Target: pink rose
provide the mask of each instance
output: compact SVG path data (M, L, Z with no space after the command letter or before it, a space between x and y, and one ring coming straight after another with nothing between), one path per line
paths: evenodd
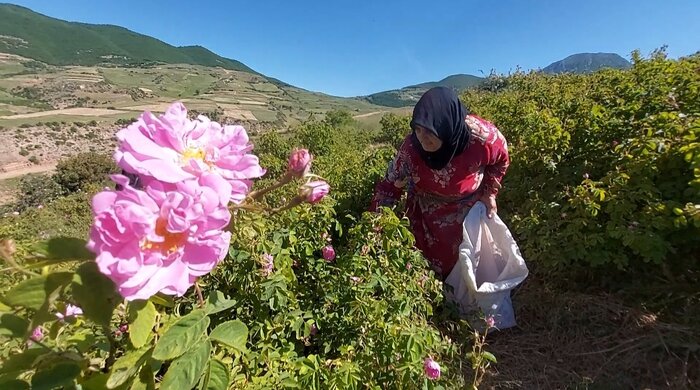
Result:
M30 337L31 340L36 341L40 341L44 337L42 328L40 327L36 327L33 331Z
M332 261L335 259L336 255L335 251L332 245L326 245L322 250L322 254L324 259L328 261Z
M144 112L137 121L117 133L118 147L114 155L115 160L119 166L128 172L137 174L145 178L152 178L162 182L175 184L188 179L196 179L204 173L212 173L220 176L230 184L230 200L238 204L244 200L252 184L250 179L261 177L266 171L260 167L258 157L249 153L253 147L244 128L240 126L222 126L201 115L194 121L188 119L186 107L177 101L169 107L165 114L157 117L149 112Z
M486 324L488 328L493 328L495 325L495 318L492 316L487 316L485 319Z
M128 300L147 299L158 292L170 295L182 296L197 278L210 272L227 254L231 234L222 230L229 224L230 214L226 206L231 187L229 182L214 174L203 174L199 180L188 180L173 184L152 181L143 190L136 190L128 184L128 178L121 175L112 175L113 180L125 188L120 191L103 191L94 196L92 202L94 218L87 248L97 254L96 261L100 271L114 282L122 296Z
M63 320L68 317L73 317L78 316L83 314L83 312L81 308L77 306L70 304L68 304L65 309L65 313L57 313L55 314L56 316L59 320Z
M322 199L329 193L330 189L329 185L324 181L312 181L302 186L301 190L301 194L305 199L308 202L313 204L318 202Z
M431 358L429 357L425 359L424 366L425 375L432 380L439 379L441 374L441 369L439 364Z
M296 149L291 152L289 157L288 164L288 171L292 173L295 177L300 177L309 172L313 158L307 149Z

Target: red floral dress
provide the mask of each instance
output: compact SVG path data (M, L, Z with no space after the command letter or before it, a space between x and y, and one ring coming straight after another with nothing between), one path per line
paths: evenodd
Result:
M469 115L464 119L472 133L467 149L457 156L441 170L433 170L427 166L413 146L411 136L407 136L394 159L389 165L386 175L377 185L370 209L374 211L380 206L392 206L398 201L405 189L407 192L406 212L415 238L417 247L429 261L434 271L444 279L451 271L458 259L458 249L462 239L462 224L471 206L485 194L497 194L509 164L509 157L505 138L493 124L475 115Z

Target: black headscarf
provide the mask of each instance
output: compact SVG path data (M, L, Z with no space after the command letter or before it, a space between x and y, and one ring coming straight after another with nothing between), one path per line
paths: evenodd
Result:
M465 122L465 118L469 113L468 109L461 103L457 95L452 89L444 87L434 87L423 94L414 109L411 123L413 143L423 159L430 168L438 170L443 168L450 162L453 157L458 155L466 149L469 141L470 131ZM442 145L440 149L434 152L425 151L418 140L415 131L416 124L430 131L442 141Z

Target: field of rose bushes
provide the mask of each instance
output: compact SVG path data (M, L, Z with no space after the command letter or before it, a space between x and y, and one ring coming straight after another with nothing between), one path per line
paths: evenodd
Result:
M54 176L27 178L22 185L23 198L0 220L1 255L6 262L0 307L0 388L7 389L282 389L451 389L498 385L503 387L543 383L532 369L509 381L500 364L519 374L542 359L534 356L515 362L511 353L502 364L499 346L524 333L478 334L444 302L442 287L413 246L413 238L399 209L366 213L374 184L408 130L408 119L387 114L376 131L360 130L348 112L331 112L322 120L312 119L285 134L269 132L251 141L244 128L189 115L184 105L175 102L163 116L146 113L116 135L119 145L112 156L83 156L62 162ZM641 365L673 355L683 357L685 365L666 367L665 375L626 373L601 372L598 378L567 376L552 387L578 387L595 383L653 387L671 383L690 387L697 384L700 250L700 64L698 55L674 61L659 53L645 59L637 56L630 71L605 70L591 75L518 74L492 77L482 88L461 95L470 110L493 121L508 138L512 163L499 198L499 211L513 232L534 275L526 283L547 291L610 294L631 307L642 308L679 330L670 341L633 350ZM514 297L521 322L548 321L550 329L560 308L551 308L543 320L533 314L537 303ZM603 322L583 332L593 340L608 338ZM469 321L488 321L477 315Z

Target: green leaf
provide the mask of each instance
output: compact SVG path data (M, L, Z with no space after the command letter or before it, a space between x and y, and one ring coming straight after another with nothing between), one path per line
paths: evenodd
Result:
M0 335L4 336L22 338L27 334L30 325L29 321L25 319L10 313L2 313L0 316Z
M246 346L248 335L248 329L246 325L239 320L231 320L223 323L217 326L211 333L210 338L215 341L236 349L242 352L246 351Z
M49 261L52 263L56 263L68 261L83 260L93 260L96 256L86 248L87 242L81 239L70 237L56 237L38 244L33 248L36 256L45 261Z
M0 368L0 373L6 373L14 371L26 371L32 368L38 357L49 353L49 351L43 348L30 348L19 354L12 355L4 361L2 366Z
M497 360L495 356L491 353L487 351L483 351L485 352L482 352L482 357L485 359L490 361L494 363L497 363Z
M107 379L109 379L109 375L102 372L94 373L80 383L80 387L84 390L103 390L107 388Z
M180 356L188 350L199 340L206 330L210 321L203 310L195 310L177 321L165 332L156 345L153 354L153 358L162 361L174 359Z
M175 306L174 303L173 297L160 293L155 294L157 295L152 296L149 300L155 304L166 307L170 307L171 308Z
M47 369L38 371L32 376L31 383L33 390L50 390L73 384L75 378L80 375L81 369L76 363L70 362L63 362L52 366Z
M74 345L80 353L85 353L94 347L96 343L97 338L90 328L85 328L78 331L74 334L68 337L66 341Z
M10 290L2 299L4 303L12 307L19 306L38 311L44 304L48 297L53 296L60 289L64 288L69 284L73 274L69 272L57 272L23 281Z
M161 384L161 389L192 389L198 382L203 372L210 355L211 347L210 341L206 338L200 338L199 342L172 363L166 373Z
M137 379L132 384L129 390L155 390L155 380L153 371L150 365L146 364L141 370Z
M135 376L138 371L150 357L152 349L144 349L129 351L124 355L117 359L112 367L110 376L107 382L107 388L114 389L126 383Z
M212 314L220 312L229 309L235 305L235 300L231 300L226 298L223 293L217 290L210 294L207 300L207 305L205 309L208 314Z
M202 387L205 390L227 390L230 380L230 371L226 365L219 359L213 359L209 361L205 380Z
M122 300L116 289L115 285L112 281L99 271L95 262L85 262L76 270L71 287L73 296L78 304L82 308L85 317L90 319L101 325L109 325L111 320L113 311Z
M9 381L0 383L0 388L4 390L29 390L30 388L29 383L16 379L14 379Z
M129 338L133 346L138 349L148 342L149 339L152 334L152 330L155 324L157 313L155 306L152 302L145 300L140 300L136 301L133 301L128 304L129 328Z
M101 373L95 373L91 375L88 379L80 383L82 390L104 390L107 386L107 381L109 377L109 374L99 372Z

